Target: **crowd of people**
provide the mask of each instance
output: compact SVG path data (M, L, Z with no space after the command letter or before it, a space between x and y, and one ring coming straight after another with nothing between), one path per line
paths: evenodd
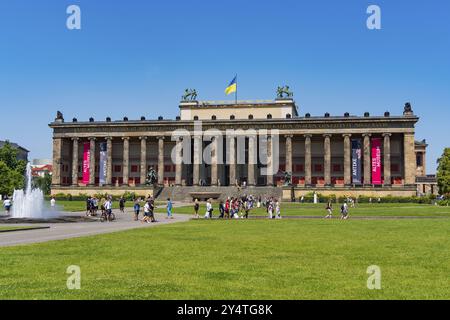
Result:
M248 219L251 211L256 208L265 207L267 216L270 219L281 219L281 211L280 202L274 197L267 197L263 199L260 197L257 198L252 195L246 195L239 197L229 197L224 201L220 200L218 210L219 212L218 219ZM206 211L204 217L206 219L211 219L214 217L213 213L214 209L211 198L206 203ZM197 198L194 203L194 216L197 220L199 217L199 210L200 206Z

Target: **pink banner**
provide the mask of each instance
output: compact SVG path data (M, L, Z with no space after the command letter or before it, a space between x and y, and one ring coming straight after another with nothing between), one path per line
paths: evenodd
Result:
M83 144L84 148L83 149L83 176L82 180L83 184L89 184L90 176L90 144L91 143L87 142Z
M381 178L381 139L379 138L373 138L372 141L372 184L376 185L380 185L382 183Z

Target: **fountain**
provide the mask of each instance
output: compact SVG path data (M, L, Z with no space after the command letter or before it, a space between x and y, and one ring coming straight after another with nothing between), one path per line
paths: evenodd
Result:
M39 188L33 189L32 186L31 164L29 162L26 168L26 190L15 190L13 196L13 202L11 218L16 219L48 219L53 218L57 216L57 212L50 211L44 208L44 196L42 190L38 189Z

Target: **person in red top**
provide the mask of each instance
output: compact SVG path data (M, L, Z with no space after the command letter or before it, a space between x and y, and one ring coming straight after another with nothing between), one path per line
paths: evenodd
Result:
M229 212L230 214L230 198L227 198L227 199L225 203L225 218L229 218L230 217Z

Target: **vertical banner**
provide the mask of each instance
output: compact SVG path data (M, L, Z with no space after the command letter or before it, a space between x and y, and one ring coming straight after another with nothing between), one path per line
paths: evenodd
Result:
M361 163L362 157L361 140L359 139L353 139L352 142L352 183L358 185L362 184L362 175L361 171L362 167L362 161Z
M106 180L107 160L107 144L105 141L104 143L100 143L100 157L99 162L100 160L99 167L99 184L102 185L106 184Z
M382 181L381 180L381 139L379 138L372 138L372 184L377 185L381 185Z
M89 142L85 142L83 145L83 176L82 180L83 184L89 184L90 176L90 144Z

